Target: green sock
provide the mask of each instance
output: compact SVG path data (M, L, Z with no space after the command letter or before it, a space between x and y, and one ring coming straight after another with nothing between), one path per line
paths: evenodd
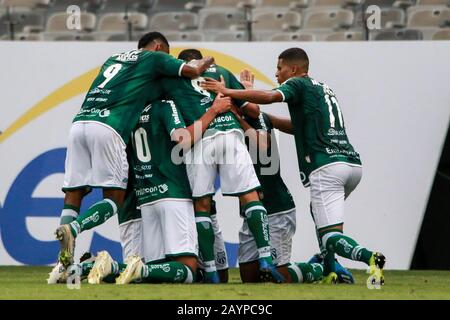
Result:
M211 219L210 214L206 212L201 212L195 212L196 225L198 237L198 241L201 258L205 267L205 272L213 272L217 271L215 263L214 247L215 237Z
M187 266L181 263L174 261L164 263L156 264L147 264L142 268L141 272L142 282L159 283L192 283L195 281L194 274L191 269Z
M293 283L312 283L321 280L323 277L323 266L318 263L291 263L288 267L288 271L291 277Z
M60 219L60 225L68 224L75 220L78 216L79 212L79 208L71 205L69 204L64 204Z
M247 223L250 230L255 240L257 248L258 248L259 258L265 260L271 264L273 264L270 247L269 240L270 240L268 218L266 210L263 205L260 201L253 201L244 206L244 210Z
M365 248L359 245L356 241L349 237L339 232L334 232L326 234L323 238L323 240L326 244L327 249L331 249L338 255L352 260L364 262L369 265L369 261L373 253Z
M105 198L101 201L96 203L90 207L87 211L82 214L74 221L70 223L71 231L75 238L79 233L91 229L102 224L106 221L111 217L117 213L118 209L116 203L110 199Z

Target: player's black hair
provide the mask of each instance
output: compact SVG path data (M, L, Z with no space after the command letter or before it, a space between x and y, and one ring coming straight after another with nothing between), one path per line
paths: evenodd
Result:
M169 43L165 36L159 32L151 32L144 34L140 39L138 43L138 49L140 49L144 48L150 43L155 40L159 40L169 47Z
M195 49L186 49L182 51L181 51L178 56L178 59L185 60L183 61L199 60L203 58L202 54L199 50Z
M293 47L288 49L284 51L279 55L278 59L282 59L284 61L289 62L293 62L298 64L307 72L309 68L309 59L307 53L302 49L297 47Z

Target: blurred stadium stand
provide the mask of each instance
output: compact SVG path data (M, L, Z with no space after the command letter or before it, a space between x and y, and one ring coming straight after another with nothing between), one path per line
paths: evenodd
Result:
M134 41L146 31L157 30L166 34L170 41L345 41L384 40L450 40L450 0L188 0L0 0L0 40L51 41ZM379 29L369 30L365 21L372 15L364 13L371 4L380 7L381 21ZM68 7L76 4L80 9L80 28L71 31L67 26Z

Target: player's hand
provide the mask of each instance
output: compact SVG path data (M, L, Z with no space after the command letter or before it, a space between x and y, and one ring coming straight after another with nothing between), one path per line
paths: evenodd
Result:
M217 114L221 114L230 111L233 105L232 99L228 97L224 97L223 95L219 93L216 97L211 107L216 113Z
M255 77L253 73L252 73L247 69L243 69L240 74L240 81L245 88L245 89L250 90L254 88L254 83Z
M216 80L211 78L205 77L205 81L201 82L200 85L202 88L213 92L225 94L226 92L226 88L224 82ZM223 79L223 78L224 77L220 78Z

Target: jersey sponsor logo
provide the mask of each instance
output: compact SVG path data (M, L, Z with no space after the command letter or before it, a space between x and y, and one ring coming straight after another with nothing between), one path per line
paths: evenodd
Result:
M110 110L106 109L102 109L99 113L99 116L103 118L106 117L108 117L110 114Z
M342 154L355 157L359 159L359 156L357 152L351 150L339 149L333 149L326 147L328 148L325 148L327 153L331 155L340 154Z
M153 194L158 192L161 194L162 194L166 193L169 189L168 185L166 184L161 184L161 185L150 187L137 189L136 191L136 195L138 196L142 196L148 194Z
M202 106L208 104L214 100L210 97L208 96L203 98L202 98L200 102L200 103Z
M150 118L150 115L142 115L140 118L139 123L145 123L149 122Z
M163 194L163 193L167 192L169 188L168 188L167 184L161 184L163 185L159 185L158 188L159 192Z
M114 59L122 62L137 61L139 57L139 53L143 52L141 51L143 50L132 50L130 51L113 55L114 56L111 56L116 58Z
M77 116L88 116L93 117L97 115L102 118L107 117L109 116L111 112L107 109L103 109L93 108L86 109L82 108L77 114Z
M336 130L333 128L331 128L329 129L327 134L330 136L345 136L346 134L345 130L341 129L343 130Z
M112 91L113 90L105 89L101 89L97 87L95 87L95 88L89 91L88 94L89 95L100 94L105 95L109 95Z
M163 102L165 102L169 103L172 110L172 116L176 125L180 124L181 122L177 108L175 104L172 100L163 100Z

